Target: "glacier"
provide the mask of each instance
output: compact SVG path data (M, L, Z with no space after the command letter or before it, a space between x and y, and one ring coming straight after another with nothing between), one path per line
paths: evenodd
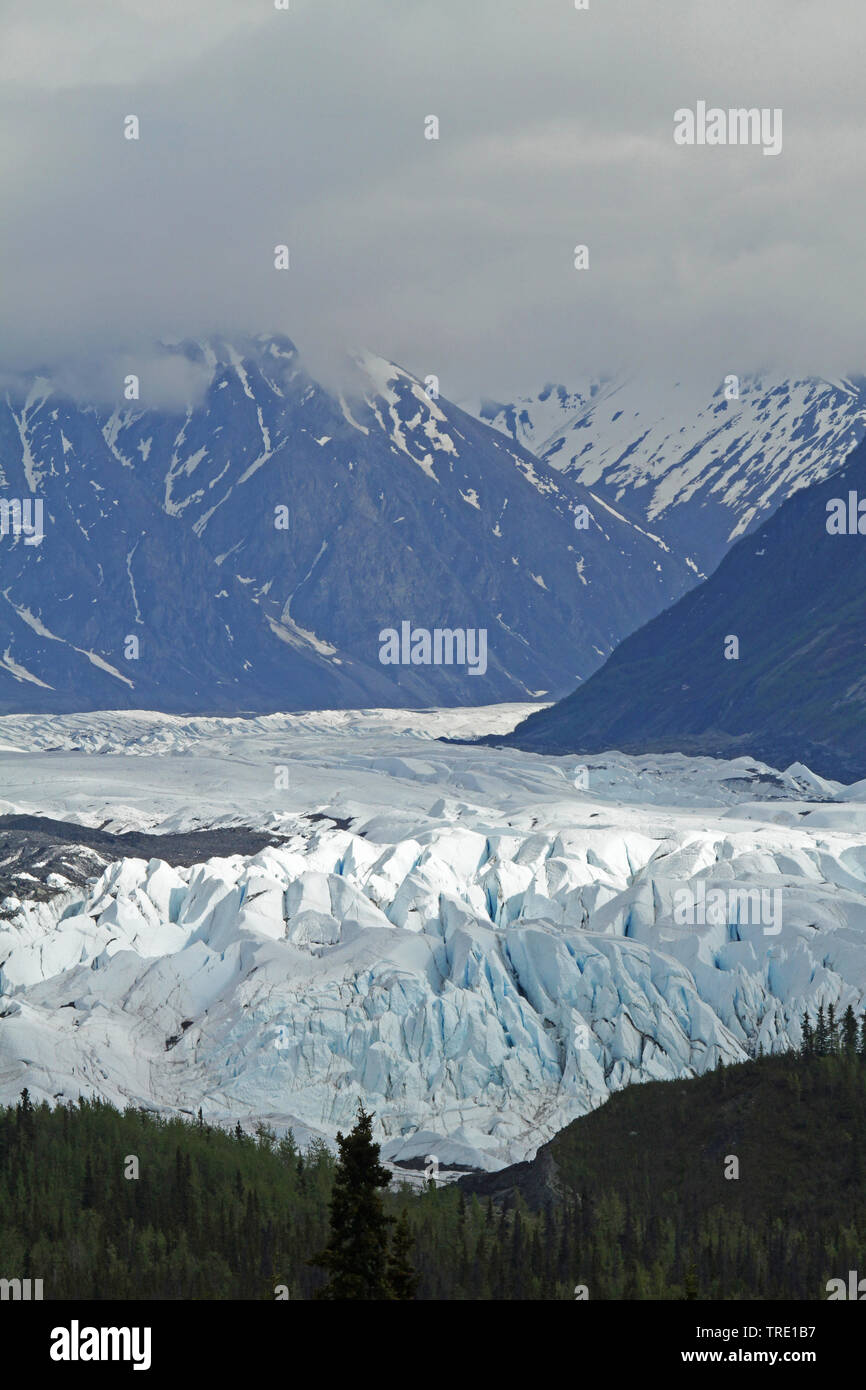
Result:
M442 1166L494 1168L525 1158L566 1124L633 1082L683 1076L799 1043L801 1013L828 1004L862 1010L866 991L866 783L845 788L796 765L782 772L755 761L607 753L580 760L441 740L510 731L527 707L491 706L476 710L345 710L249 718L191 718L136 711L0 718L0 815L36 815L114 831L185 832L231 826L268 830L275 842L255 855L234 854L184 866L129 856L96 864L83 888L53 870L47 900L38 900L25 873L0 903L0 1101L10 1102L25 1085L36 1099L62 1103L83 1094L164 1111L199 1112L214 1123L266 1124L328 1139L350 1124L359 1097L374 1111L385 1158L403 1164L436 1155ZM739 920L678 926L674 894L698 885L781 891L783 911L778 933Z

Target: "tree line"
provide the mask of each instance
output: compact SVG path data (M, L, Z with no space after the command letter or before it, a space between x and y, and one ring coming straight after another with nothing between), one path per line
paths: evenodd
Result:
M568 1127L549 1144L558 1183L540 1196L522 1184L485 1196L483 1181L395 1188L372 1137L372 1116L360 1106L352 1132L338 1136L336 1155L320 1140L304 1148L260 1124L252 1135L207 1124L198 1116L168 1116L83 1098L63 1105L33 1104L27 1092L0 1113L0 1278L42 1279L45 1298L512 1300L736 1298L820 1299L827 1281L866 1263L866 1194L862 1156L866 1150L866 1050L863 1026L848 1009L838 1021L832 1007L804 1020L802 1048L681 1080L632 1085ZM739 1171L733 1181L728 1172L735 1155Z

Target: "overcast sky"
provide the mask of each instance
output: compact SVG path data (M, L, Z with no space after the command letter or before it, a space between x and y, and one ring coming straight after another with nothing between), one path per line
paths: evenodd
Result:
M500 396L637 363L675 378L697 361L722 374L766 366L829 375L866 369L864 240L866 171L863 71L866 8L860 0L596 0L582 13L568 0L293 0L287 13L258 0L0 0L0 354L6 367L70 360L96 362L161 337L278 330L289 334L323 373L344 346L368 346L421 374L437 373L443 394L457 399L475 392ZM673 142L674 111L703 99L711 105L783 108L783 149L777 158L758 147L679 147ZM272 267L276 243L290 246L290 271ZM574 270L575 244L589 245L590 269ZM140 140L124 139L124 116L139 116ZM428 114L441 123L438 142L423 138Z

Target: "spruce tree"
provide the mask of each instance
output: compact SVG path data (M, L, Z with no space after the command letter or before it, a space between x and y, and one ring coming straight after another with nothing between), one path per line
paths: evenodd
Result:
M96 1190L91 1159L88 1153L86 1158L81 1200L81 1207L88 1210L94 1206L96 1197Z
M327 1247L308 1262L328 1270L329 1281L314 1295L321 1300L369 1300L386 1299L392 1296L388 1273L388 1239L391 1220L385 1213L380 1190L389 1186L391 1173L379 1162L379 1145L372 1141L372 1114L368 1114L359 1100L356 1125L348 1136L336 1133L339 1156L329 1208L330 1229Z
M20 1094L20 1100L16 1108L16 1120L19 1138L23 1142L29 1142L35 1133L34 1110L28 1089L25 1087Z
M843 1047L844 1053L850 1057L856 1053L858 1037L857 1023L853 1008L849 1003L844 1013L842 1025Z
M407 1209L404 1207L394 1229L388 1260L387 1275L390 1288L390 1297L395 1300L409 1301L415 1299L419 1282L419 1277L411 1263L411 1256L414 1245L414 1239L409 1225Z

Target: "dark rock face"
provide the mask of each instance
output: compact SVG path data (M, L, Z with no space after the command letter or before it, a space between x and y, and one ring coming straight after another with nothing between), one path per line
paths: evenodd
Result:
M816 486L796 492L759 530L736 544L711 578L622 643L602 669L564 701L531 716L502 742L541 752L583 751L666 752L755 757L781 768L800 760L822 775L848 782L866 777L866 514L862 534L857 529L857 498L866 502L866 445L860 445L841 470ZM739 643L739 658L724 656L732 637ZM836 514L845 518L846 531L837 533L832 527Z
M25 815L0 815L0 902L8 896L31 901L47 901L65 886L50 880L57 875L66 881L65 887L81 887L101 873L109 863L131 856L146 859L158 858L175 867L191 866L213 856L252 855L279 841L267 834L239 827L213 829L180 834L113 833L73 823ZM10 917L12 909L0 909L0 917Z
M175 348L201 376L204 394L188 410L154 408L142 378L140 401L110 407L82 404L55 392L45 378L0 405L0 500L43 502L45 536L38 545L11 531L0 538L0 712L148 707L169 712L222 713L381 705L475 704L564 694L598 667L619 640L687 590L697 577L666 545L512 442L443 399L432 400L413 377L379 358L361 358L355 395L349 400L311 379L288 338L265 338L242 344L186 344ZM486 632L486 658L474 672L465 662L382 664L382 631L411 629Z
M458 1180L458 1185L465 1191L476 1195L483 1200L491 1197L495 1203L510 1203L518 1193L532 1210L538 1210L548 1206L556 1206L562 1199L565 1190L550 1145L544 1145L533 1160L521 1162L491 1173L476 1173Z

